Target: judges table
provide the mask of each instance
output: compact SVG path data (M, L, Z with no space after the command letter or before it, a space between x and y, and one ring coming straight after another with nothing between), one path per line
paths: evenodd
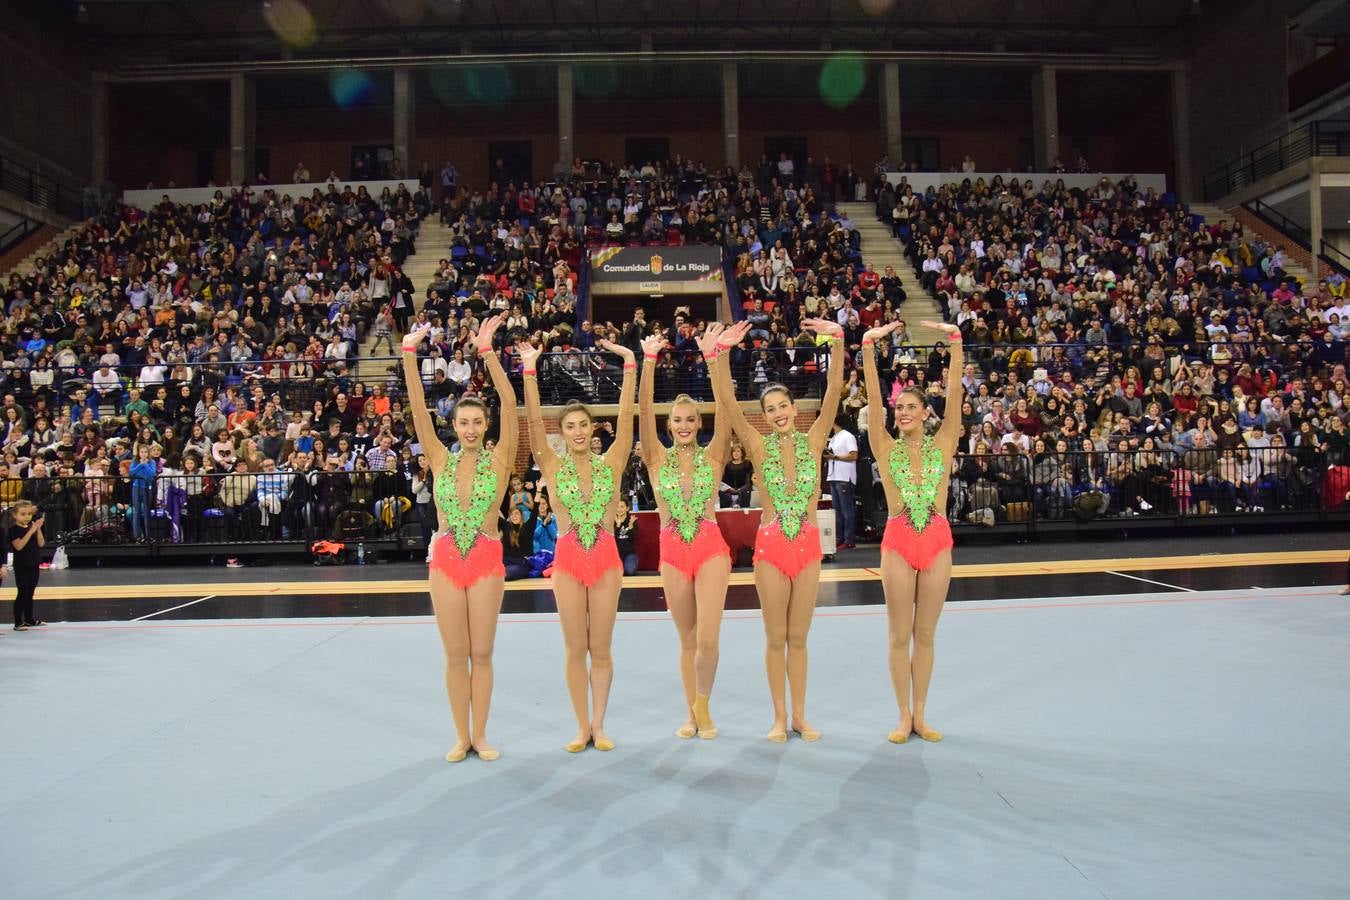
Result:
M730 549L733 563L737 562L742 550L753 549L756 534L761 518L761 508L719 508L716 512L716 519L722 534ZM635 544L639 570L653 572L658 570L660 561L659 544L660 520L658 511L650 510L635 513L638 525ZM828 498L821 498L819 508L828 509L830 505Z

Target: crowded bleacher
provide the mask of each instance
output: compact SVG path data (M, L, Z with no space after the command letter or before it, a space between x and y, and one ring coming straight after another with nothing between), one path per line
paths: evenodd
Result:
M899 389L918 384L941 412L946 349L916 345L904 327L881 345L884 397L869 399L856 371L864 330L903 316L906 279L889 267L877 273L838 199L855 195L854 169L774 163L717 172L680 157L665 162L617 166L580 162L543 185L502 181L480 190L430 176L376 196L332 182L297 198L266 188L223 191L200 206L120 207L88 223L31 271L13 273L4 286L3 387L5 427L0 504L33 498L45 511L49 533L76 541L307 540L336 533L391 534L414 522L426 541L433 527L431 481L404 412L402 383L390 360L397 335L426 323L433 331L420 371L448 441L453 405L465 393L496 401L468 335L485 313L507 315L497 346L509 373L519 370L513 344L526 339L550 352L539 370L546 403L582 396L602 402L617 395L618 368L593 348L605 336L633 347L659 328L671 343L658 368L658 398L711 395L695 340L706 324L677 305L641 310L619 323L588 318L583 280L587 250L608 244L713 244L722 247L731 312L753 326L731 361L743 398L779 381L804 398L819 393L823 360L801 319L826 314L843 324L850 357L843 419L857 433L884 426ZM951 517L976 524L1339 507L1347 458L1346 283L1340 276L1309 285L1285 273L1281 251L1229 222L1201 222L1171 198L1104 180L1090 192L1008 178L949 185L922 195L878 178L869 186L879 216L907 246L917 282L967 336L965 438L951 493ZM403 264L416 252L442 255L428 283L412 284ZM539 518L528 472L504 513ZM420 244L420 224L433 216L449 229L446 247ZM880 508L865 467L859 494L866 511ZM636 465L628 489L649 504Z
M545 185L445 186L437 199L425 182L374 196L330 182L299 198L265 187L217 192L211 202L191 207L164 200L147 210L120 205L84 225L53 254L4 284L5 499L40 496L51 533L98 540L173 541L303 538L329 532L342 512L357 510L374 530L392 531L413 506L430 532L429 474L421 473L402 406L403 388L380 350L393 354L393 337L426 322L433 326L431 350L420 363L428 391L447 430L455 398L471 392L495 401L467 335L484 313L507 314L500 350L510 363L512 342L528 337L551 350L554 390L600 392L607 367L591 349L605 335L635 344L649 328L668 327L673 349L662 365L662 392L669 395L707 381L684 366L702 324L678 313L664 324L638 316L620 326L576 318L582 249L614 241L655 243L712 242L738 256L736 286L766 318L763 356L774 350L773 367L751 361L748 347L741 370L748 383L800 371L804 390L816 387L813 354L791 350L799 314L793 295L818 296L823 285L851 287L858 237L832 217L814 189L832 194L837 176L831 166L808 184L777 180L776 168L719 174L678 159L655 166L578 165L564 179ZM449 225L450 241L429 283L414 286L402 269L429 214ZM606 216L625 225L619 235L603 227Z
M905 179L876 186L876 213L905 244L919 281L966 337L968 402L962 410L968 459L958 473L971 512L1023 515L1028 501L1045 517L1073 505L1121 515L1339 507L1345 496L1347 389L1346 277L1338 273L1313 285L1286 273L1285 249L1245 232L1240 223L1194 217L1173 198L1103 177L1091 191L1014 177L957 181L917 194ZM938 365L901 377L938 376Z

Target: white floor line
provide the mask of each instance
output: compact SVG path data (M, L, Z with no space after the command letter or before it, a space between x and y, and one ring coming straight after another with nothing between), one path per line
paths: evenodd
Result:
M1136 576L1124 573L1112 571L1106 571L1105 574L1118 575L1116 576L1165 587L1175 590L1187 592L1196 592L1196 590Z
M161 614L180 609L214 598L217 595L209 595L204 597L166 609L156 611L146 615L129 620L133 622L142 621Z

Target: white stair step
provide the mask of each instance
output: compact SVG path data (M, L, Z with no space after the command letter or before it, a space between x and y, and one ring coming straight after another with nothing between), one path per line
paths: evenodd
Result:
M871 263L875 269L882 270L887 265L893 266L906 290L907 298L903 307L905 319L916 343L929 344L944 339L943 333L916 325L918 321L926 319L941 321L942 317L937 301L918 284L902 245L894 236L890 228L876 219L875 205L865 202L838 203L838 208L848 215L860 237L860 247L865 263Z

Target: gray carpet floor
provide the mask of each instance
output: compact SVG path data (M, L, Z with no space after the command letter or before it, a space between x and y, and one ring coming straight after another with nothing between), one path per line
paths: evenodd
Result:
M825 739L774 746L761 738L771 722L757 613L728 613L713 709L723 735L711 743L674 738L681 712L674 629L663 614L627 614L616 629L616 678L608 730L619 748L571 756L561 749L574 730L561 677L561 640L554 616L506 616L499 629L491 736L504 753L497 763L442 761L453 734L442 686L440 645L430 619L292 620L74 624L0 637L0 760L7 775L0 790L0 897L214 898L1049 897L1338 897L1350 882L1350 780L1345 777L1350 722L1350 602L1324 587L952 604L941 622L930 720L948 733L942 744L886 744L897 715L886 672L884 611L876 608L822 609L811 634L810 717Z

